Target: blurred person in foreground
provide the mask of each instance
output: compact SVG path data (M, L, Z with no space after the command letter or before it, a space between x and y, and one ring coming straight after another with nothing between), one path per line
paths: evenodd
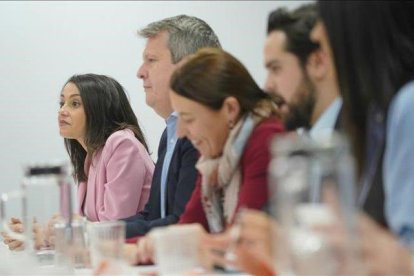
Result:
M344 100L345 125L352 138L354 154L356 158L359 180L358 206L363 206L371 190L379 187L383 189L384 205L384 223L377 225L367 219L360 221L361 247L361 256L369 274L409 274L411 269L409 265L409 248L414 249L414 202L410 196L414 191L414 174L410 164L414 163L414 148L413 139L414 111L411 106L414 101L414 35L412 31L414 27L414 3L403 1L377 1L373 2L359 1L319 1L321 21L312 34L312 39L319 42L334 62L339 86Z

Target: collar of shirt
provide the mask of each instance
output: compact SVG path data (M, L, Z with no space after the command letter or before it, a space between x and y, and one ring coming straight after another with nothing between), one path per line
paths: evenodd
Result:
M343 98L339 97L338 98L334 100L328 108L324 111L316 122L310 130L309 133L310 137L313 139L321 133L327 134L331 133L334 129L337 118L342 105L342 99Z
M167 138L168 144L175 144L177 139L176 131L177 121L177 114L178 113L174 112L170 114L166 121L167 127Z

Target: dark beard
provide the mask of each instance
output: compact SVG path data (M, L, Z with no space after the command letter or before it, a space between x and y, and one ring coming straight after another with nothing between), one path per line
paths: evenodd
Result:
M316 98L316 92L314 86L305 74L302 84L299 86L296 94L298 95L298 101L294 103L288 103L288 112L284 119L286 129L290 131L299 128L304 128L309 129L311 126L311 117L314 110Z

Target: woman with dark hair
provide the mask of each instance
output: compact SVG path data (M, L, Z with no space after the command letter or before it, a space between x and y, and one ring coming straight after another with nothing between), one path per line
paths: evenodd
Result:
M74 177L78 185L78 213L91 221L98 221L115 220L134 215L143 209L148 199L154 168L154 164L149 155L147 144L123 87L115 80L108 76L92 74L73 75L65 84L60 95L60 108L58 114L59 132L62 137L74 168ZM36 228L40 246L42 242L51 244L53 240L53 233L50 229L59 217L53 217L49 223L48 229ZM23 242L9 238L8 234L2 233L6 245L12 250L20 250L23 246ZM18 230L22 228L20 219L15 219L10 222L12 229Z
M145 139L123 88L117 81L107 76L90 74L72 76L63 87L60 97L59 124L60 135L64 138L65 145L74 168L74 176L78 184L78 210L81 215L85 215L90 221L113 220L131 216L141 211L148 200L154 165L149 155Z
M217 233L225 231L234 221L235 215L240 208L262 209L268 200L268 166L270 162L270 139L283 131L283 126L278 114L277 108L271 97L260 89L244 66L230 54L220 49L205 48L200 50L175 71L172 77L170 98L174 109L178 115L177 134L181 137L187 137L202 155L196 165L201 176L181 218L179 223L201 223L209 233ZM138 240L138 252L131 257L131 262L145 262L152 258L152 247L150 237Z
M333 59L336 69L337 79L344 102L345 125L353 138L354 153L357 159L360 182L358 203L370 217L390 230L386 231L365 217L360 220L361 239L364 261L368 266L368 273L383 274L410 274L410 266L408 250L401 246L396 237L406 246L414 250L414 201L412 197L414 190L414 172L411 167L414 162L414 110L412 106L414 100L414 3L407 1L319 1L321 21L315 28L312 36Z

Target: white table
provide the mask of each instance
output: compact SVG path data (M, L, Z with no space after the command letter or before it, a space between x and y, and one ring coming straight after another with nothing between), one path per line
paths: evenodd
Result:
M49 276L64 275L87 276L93 275L93 271L91 268L77 269L73 271L66 270L52 265L42 265L34 258L25 252L11 252L1 241L0 250L0 275L51 275ZM157 274L157 265L131 266L125 264L120 275L135 276L146 274ZM227 273L219 271L202 273L201 271L193 274L216 275L230 275ZM243 273L231 273L232 276L247 276ZM112 275L110 274L101 274L104 275Z
M76 269L72 271L59 268L53 265L42 265L32 256L24 252L18 252L10 251L1 241L0 250L0 275L86 275L93 275L93 271L89 268L81 269ZM153 265L141 266L135 266L123 265L122 275L132 275L136 276L145 273L157 273L157 266Z

